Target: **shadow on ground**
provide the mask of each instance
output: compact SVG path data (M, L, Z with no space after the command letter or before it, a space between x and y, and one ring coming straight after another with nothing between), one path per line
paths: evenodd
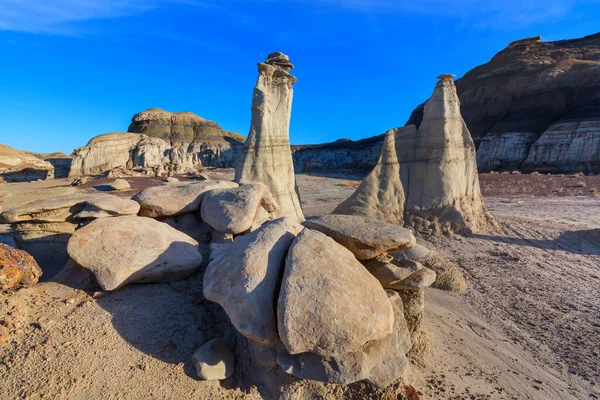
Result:
M550 240L530 239L525 237L505 236L478 234L473 234L468 236L475 238L519 246L523 246L534 247L546 250L562 250L571 253L585 255L600 255L600 229L588 229L590 230L568 231L563 232L555 239Z

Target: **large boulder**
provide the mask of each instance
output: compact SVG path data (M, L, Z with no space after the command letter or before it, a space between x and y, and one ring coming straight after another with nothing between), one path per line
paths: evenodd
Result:
M253 225L258 216L260 216L259 212L262 207L261 204L266 188L263 184L246 184L235 188L215 189L208 192L204 195L201 206L201 219L218 231L223 233L238 234L248 231Z
M140 205L136 201L111 195L86 200L82 210L73 216L73 218L83 220L128 215L136 215L140 209Z
M216 189L239 187L237 183L227 181L216 180L212 181L203 181L150 187L141 191L132 198L141 204L140 215L155 218L175 216L198 211L204 194L209 191Z
M305 228L296 238L290 247L286 262L277 308L279 336L289 353L296 354L308 352L327 357L340 355L356 351L367 342L383 338L391 333L394 321L393 309L381 285L347 249L322 233Z
M18 150L0 143L0 179L7 182L11 182L34 181L40 179L48 179L54 177L54 168L52 164L39 158L32 154L27 152Z
M192 275L202 265L202 257L198 251L198 244L195 240L163 223L150 218L134 216L125 216L121 217L96 219L86 226L76 231L69 241L67 249L70 257L79 265L93 272L100 286L105 290L113 290L130 283L166 282L184 279Z
M266 185L281 208L273 214L275 218L285 216L296 218L300 221L304 220L296 185L289 138L289 130L293 90L292 85L296 82L296 78L289 73L293 67L288 56L278 52L269 55L264 63L258 63L259 75L255 86L252 104L252 118L250 132L236 166L235 181L260 182Z
M327 215L319 217L312 218L304 222L305 226L311 229L317 230L331 237L351 251L360 260L366 260L374 258L385 252L400 251L410 248L415 244L416 240L410 230L392 224L377 220L351 215Z
M395 147L395 130L389 130L386 135L378 163L350 197L338 205L332 213L337 214L356 215L379 220L402 226L405 197L402 184L400 180L400 170Z
M277 300L280 279L285 256L294 238L303 228L295 219L281 218L266 224L252 233L237 237L227 250L216 252L206 270L203 283L204 297L221 305L238 331L243 335L254 341L267 344L278 343L277 321L274 306Z
M436 280L436 274L430 269L414 261L403 259L396 259L390 256L385 255L369 261L365 265L368 270L382 285L385 289L402 290L406 290L414 288L420 288L429 287Z
M277 351L277 362L284 371L297 377L336 384L348 384L362 380L366 380L378 387L385 387L406 376L409 365L406 355L411 348L411 344L409 332L404 316L403 304L398 294L388 290L386 293L393 308L393 327L391 332L386 336L378 340L369 341L354 351L332 357L323 357L313 353L305 353L292 355L284 350Z
M0 243L0 291L6 291L23 287L28 287L34 285L42 274L42 271L33 257L26 252L22 250L15 249L5 244Z

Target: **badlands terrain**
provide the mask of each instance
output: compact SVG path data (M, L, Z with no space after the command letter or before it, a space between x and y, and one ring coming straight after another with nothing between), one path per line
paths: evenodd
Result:
M456 263L469 281L469 291L456 293L427 288L424 323L432 342L423 360L414 365L406 381L379 392L364 382L345 386L317 384L291 379L286 383L282 398L333 398L518 399L583 399L600 397L598 353L600 346L600 230L599 198L594 189L600 189L600 176L568 175L480 174L481 189L488 209L502 226L498 233L418 238ZM0 398L93 399L163 398L246 399L265 397L265 388L256 385L252 372L238 359L235 375L223 381L199 381L189 355L208 339L233 332L221 307L206 300L202 293L202 271L180 282L130 285L113 292L103 292L79 282L61 283L45 282L0 298ZM342 171L328 176L300 174L296 177L306 217L329 213L355 190L364 175ZM0 206L7 208L51 195L97 192L113 180L93 179L76 188L66 178L27 183L10 183L1 187ZM144 187L164 184L164 178L129 178L132 189L116 193L128 198ZM233 169L211 169L207 173L211 179L234 179ZM0 235L3 241L11 241L10 235Z

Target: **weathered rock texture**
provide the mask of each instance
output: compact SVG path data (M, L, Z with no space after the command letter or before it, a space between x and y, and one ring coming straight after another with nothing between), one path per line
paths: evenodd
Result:
M12 182L33 181L39 179L48 179L54 177L54 169L53 165L36 157L30 153L18 150L0 143L0 178L8 182Z
M124 217L103 218L95 220L86 226L77 230L68 242L68 254L77 264L93 272L100 286L105 290L113 290L129 283L143 283L173 281L187 278L201 266L202 257L198 251L198 244L195 240L164 223L149 218L134 216L122 216Z
M147 168L158 168L168 163L168 144L161 139L151 138L145 135L136 133L108 133L97 136L90 140L86 146L75 150L71 167L70 176L98 174L120 166L124 166L129 169L136 167Z
M284 273L277 308L279 335L289 353L294 354L309 352L325 357L337 356L356 351L368 341L382 339L392 332L394 317L391 305L378 281L358 262L352 253L344 247L322 233L305 228L293 242L286 260Z
M247 235L237 237L232 245L225 251L216 253L206 269L203 285L204 294L207 299L220 304L228 315L232 323L239 332L253 341L266 344L279 343L275 308L285 256L293 240L303 228L295 219L282 218L266 224L257 230Z
M466 229L474 231L486 231L492 222L492 218L485 208L480 191L474 144L460 112L460 104L453 81L453 74L441 75L431 97L425 105L423 121L416 133L406 132L397 143L400 170L406 196L405 210L407 223L418 230L449 231L460 231Z
M22 250L15 249L5 244L0 243L0 291L5 291L34 285L42 274L42 271L33 257L26 252Z
M154 138L160 138L169 145L169 159L172 164L181 167L176 169L196 169L200 166L233 167L244 141L244 137L237 133L225 131L215 122L203 118L190 112L169 112L157 108L153 108L139 113L134 116L128 130L130 132L142 133Z
M289 129L293 91L292 85L296 82L296 78L289 73L293 67L288 57L280 53L271 53L264 63L258 63L259 74L254 91L252 106L252 118L250 132L243 148L242 153L236 167L235 180L240 181L254 181L264 183L268 188L281 209L274 213L274 217L288 216L303 221L304 218L295 181L294 170L289 139Z
M398 162L395 145L395 130L389 130L386 135L378 163L350 197L337 206L333 213L338 214L356 215L380 220L399 225L403 225L403 217L405 197L400 175L400 166Z

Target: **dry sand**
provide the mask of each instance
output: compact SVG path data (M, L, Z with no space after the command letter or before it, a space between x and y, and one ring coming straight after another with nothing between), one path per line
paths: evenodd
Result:
M578 198L554 190L569 178L544 181L545 176L533 177L496 175L490 189L481 184L489 209L502 223L502 231L490 234L420 240L458 263L472 287L465 295L427 289L425 322L432 344L424 365L415 365L406 383L415 387L423 399L600 399L600 200L588 191ZM201 274L179 283L131 285L112 293L85 291L49 282L0 299L0 398L100 399L185 398L220 399L261 397L261 390L249 384L251 373L239 362L235 376L223 382L201 382L195 376L190 356L198 345L231 329L219 306L205 300L201 293ZM329 212L356 188L360 176L342 174L336 177L298 175L298 182L305 212L308 216ZM81 188L69 188L65 179L35 183L0 185L0 204L5 208L41 197L81 190L92 191L104 182L95 180ZM348 390L329 385L325 391L298 384L288 390L299 398L378 398L366 385L354 385ZM543 191L526 189L526 195L518 195L512 183L534 186L533 179ZM232 178L232 170L213 170L213 178ZM161 182L138 178L134 189ZM498 189L503 181L507 190Z

